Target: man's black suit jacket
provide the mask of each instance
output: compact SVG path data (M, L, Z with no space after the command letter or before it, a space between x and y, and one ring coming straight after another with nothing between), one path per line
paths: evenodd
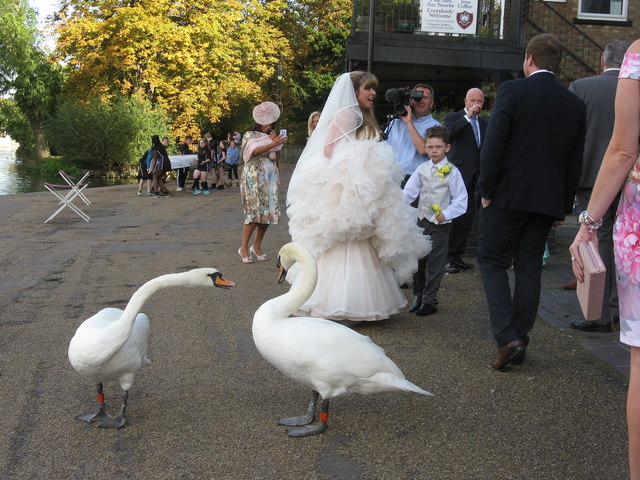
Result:
M525 78L505 82L500 85L481 151L480 172L478 187L483 198L491 199L493 205L507 210L540 213L561 220L571 212L580 174L585 135L585 104L566 88L550 72L539 72Z
M479 168L480 156L480 148L477 144L471 124L465 117L465 109L451 113L445 117L445 125L449 133L449 140L452 146L447 156L448 160L455 165L460 171L466 186L470 187ZM478 117L478 121L480 132L481 142L483 141L486 133L487 123L484 119Z

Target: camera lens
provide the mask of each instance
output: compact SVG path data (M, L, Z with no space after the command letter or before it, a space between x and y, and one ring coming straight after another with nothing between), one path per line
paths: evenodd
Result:
M394 104L394 114L399 117L401 117L407 115L407 112L404 104Z

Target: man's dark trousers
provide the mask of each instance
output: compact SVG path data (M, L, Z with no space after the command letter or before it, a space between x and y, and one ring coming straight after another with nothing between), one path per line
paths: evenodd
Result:
M529 332L533 327L539 304L541 281L542 258L548 233L554 221L553 217L537 213L511 211L491 206L480 210L479 221L479 243L478 260L485 292L490 293L486 295L490 316L492 333L499 347L518 339L526 339ZM512 297L507 270L514 264L515 283Z

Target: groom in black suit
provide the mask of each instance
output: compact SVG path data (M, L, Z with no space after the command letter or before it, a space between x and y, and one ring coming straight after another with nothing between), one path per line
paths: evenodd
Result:
M523 67L525 78L504 82L499 87L481 152L479 186L482 206L479 219L478 260L488 305L492 333L498 345L497 355L491 366L498 370L510 363L521 363L524 359L530 331L533 327L540 299L542 258L548 233L552 226L561 222L571 211L580 175L585 135L585 104L557 80L553 72L558 70L562 55L560 40L549 33L534 36L527 45ZM507 271L512 265L516 283L511 294Z
M468 200L468 206L465 214L453 219L449 237L447 260L445 267L446 273L456 273L461 269L466 270L474 266L464 262L462 258L466 249L467 239L471 230L474 216L476 211L476 197L475 192L478 176L480 156L480 149L486 133L487 123L480 115L485 101L483 90L477 88L472 88L467 93L464 100L465 108L446 116L445 121L451 143L451 149L447 156L448 160L457 166L462 175L467 190Z

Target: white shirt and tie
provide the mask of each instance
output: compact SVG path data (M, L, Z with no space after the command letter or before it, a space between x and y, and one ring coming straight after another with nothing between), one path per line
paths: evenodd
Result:
M470 124L471 124L472 128L476 141L477 146L480 147L481 143L481 139L478 120L477 116L470 117L468 116L468 112L465 107L465 117Z

